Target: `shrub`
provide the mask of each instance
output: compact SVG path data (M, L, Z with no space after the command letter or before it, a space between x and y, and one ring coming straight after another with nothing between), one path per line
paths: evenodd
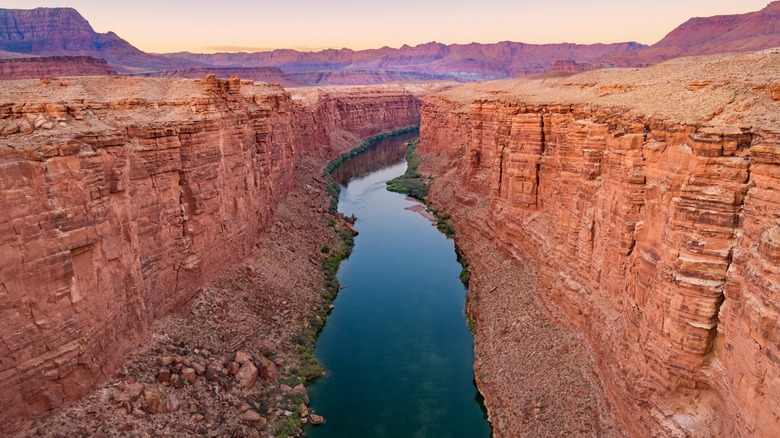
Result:
M417 144L417 139L407 144L406 156L407 164L407 168L404 174L387 182L387 190L394 192L401 193L420 200L424 200L428 193L428 189L429 181L421 176L418 171L419 159L415 152Z

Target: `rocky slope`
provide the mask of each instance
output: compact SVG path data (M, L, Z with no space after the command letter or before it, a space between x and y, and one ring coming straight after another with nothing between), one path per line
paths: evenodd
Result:
M74 8L37 8L33 9L0 9L0 51L24 54L28 56L50 56L54 55L71 56L89 56L104 59L121 72L131 72L138 69L145 70L170 68L178 64L173 60L142 52L112 32L103 34L95 32L89 23Z
M572 424L561 409L549 409L550 403L567 397L555 381L572 379L578 370L565 370L572 347L560 337L566 333L589 348L578 366L600 396L601 405L622 432L632 436L773 436L780 426L780 310L776 305L780 288L778 233L780 150L780 49L742 55L679 59L642 70L601 70L558 79L514 80L459 87L424 99L420 148L424 169L436 175L430 198L454 217L460 246L470 260L473 281L469 309L476 322L477 377L498 436L558 434L560 422L569 434L599 433L598 419L583 411L579 424ZM563 331L549 337L548 323L522 301L529 293L563 323ZM525 385L517 376L540 367L549 364L542 376L550 386ZM514 261L514 269L489 271L506 259ZM500 255L482 247L486 241L499 247Z
M638 51L605 55L599 62L621 66L643 66L655 64L664 60L678 57L733 52L750 52L780 46L780 0L769 3L763 10L744 14L692 18L672 31L661 40L651 46Z
M86 56L54 56L50 57L18 58L0 59L0 80L59 77L66 76L108 76L117 75L116 71L109 67L105 60Z
M293 97L281 88L238 81L122 78L118 77L3 82L0 106L0 198L5 213L0 224L0 314L3 324L0 335L0 430L12 430L25 420L79 397L112 374L128 353L147 339L151 322L180 308L220 272L252 254L254 246L268 231L277 206L295 186L296 168L303 157L326 157L346 148L361 137L419 122L420 95L401 88L328 90ZM320 288L306 292L318 297Z

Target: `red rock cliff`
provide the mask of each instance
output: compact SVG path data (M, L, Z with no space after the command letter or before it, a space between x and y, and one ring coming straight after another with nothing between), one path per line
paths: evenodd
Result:
M51 57L19 58L0 59L0 80L55 77L70 76L111 76L118 73L109 67L105 60L86 56L53 56Z
M331 125L359 137L418 123L420 100L407 92L388 92L387 98L342 100L325 92L315 109L294 101L282 88L230 81L120 78L80 78L50 81L5 81L0 110L0 204L3 211L0 233L0 430L12 430L20 419L29 418L84 394L98 381L111 374L127 353L145 339L150 322L187 302L209 278L246 255L266 229L276 204L292 189L296 157L304 153L321 153L329 147ZM314 126L321 120L328 126Z
M619 428L631 436L665 435L684 436L773 436L780 428L780 240L780 97L777 79L780 50L738 56L682 59L643 70L596 71L567 78L530 81L505 81L457 88L424 99L421 131L424 168L436 175L431 198L452 213L464 249L483 238L495 241L508 256L529 269L538 300L582 334L596 362L596 371ZM499 331L481 330L480 321L513 316L485 313L511 289L492 288L469 305L477 321L477 375L498 436L512 436L523 416L512 410L512 398L523 400L522 388L506 397L501 387L511 386L512 374L524 372L505 362L492 369L480 353L513 345L514 323ZM482 270L481 260L471 259L472 270Z

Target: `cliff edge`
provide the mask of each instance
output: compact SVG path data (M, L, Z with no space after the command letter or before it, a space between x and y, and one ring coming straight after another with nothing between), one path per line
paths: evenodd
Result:
M436 175L431 200L451 213L474 275L469 309L476 322L477 377L498 436L534 433L527 424L554 425L561 412L547 413L545 418L511 414L536 407L512 376L542 360L554 363L565 349L529 352L522 343L523 330L524 316L503 315L520 295L529 293L589 348L593 383L618 429L630 435L771 436L780 428L780 310L777 305L780 288L780 224L777 217L780 210L780 49L738 55L677 59L650 68L594 71L565 78L503 81L459 87L424 99L421 134L422 169ZM523 284L508 282L490 287L479 247L482 241L494 242L522 276ZM541 387L538 397L552 399L566 396Z

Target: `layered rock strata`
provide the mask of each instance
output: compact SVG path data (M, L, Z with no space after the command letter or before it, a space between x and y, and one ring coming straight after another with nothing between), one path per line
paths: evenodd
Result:
M49 57L17 58L0 59L0 80L38 78L46 78L68 76L108 76L117 75L116 71L109 67L105 60L86 56L53 56Z
M126 353L145 340L150 322L188 302L209 279L249 254L268 227L276 206L293 188L297 156L316 153L325 156L331 143L328 129L316 126L320 117L343 132L337 137L370 135L384 130L418 123L420 99L405 91L389 91L387 99L360 99L347 91L320 94L313 107L307 107L305 99L297 104L283 88L238 81L118 78L75 78L50 81L11 81L4 83L0 113L0 201L5 212L0 223L0 340L0 430L12 430L18 422L81 396L115 369ZM324 108L337 110L329 115Z
M522 344L513 359L497 362L490 352L508 355L527 317L507 318L494 303L511 302L513 293L535 293L538 301L582 336L592 355L602 400L621 430L631 436L772 436L780 426L780 309L777 305L780 288L780 191L780 98L778 90L780 51L774 50L736 56L680 59L643 70L596 71L566 78L504 81L458 88L424 98L420 148L424 157L423 169L436 175L431 199L452 214L466 256L481 254L473 249L482 238L492 241L522 270L532 292L517 284L480 290L469 305L476 322L477 376L498 435L509 436L521 429L524 390L513 383L513 373L523 373ZM480 271L480 260L473 259L472 270ZM501 327L491 322L508 319Z

